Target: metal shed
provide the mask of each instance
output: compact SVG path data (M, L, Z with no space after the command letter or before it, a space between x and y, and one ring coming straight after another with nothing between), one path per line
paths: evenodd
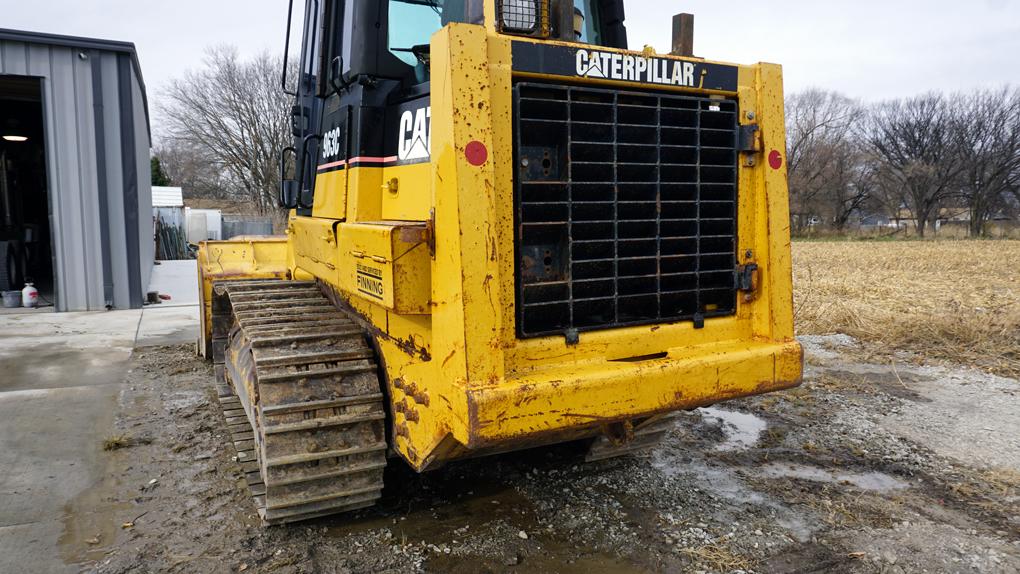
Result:
M73 311L141 307L152 269L154 254L152 207L149 163L151 142L146 94L135 46L131 43L0 29L0 181L0 246L7 288L19 289L18 282L32 275L43 293L51 293L58 311Z

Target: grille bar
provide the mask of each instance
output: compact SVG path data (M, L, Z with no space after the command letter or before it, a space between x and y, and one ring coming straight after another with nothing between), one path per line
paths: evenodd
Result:
M520 338L641 324L694 320L733 314L736 307L737 106L736 101L522 82L514 86L515 125L515 195L517 262L517 331Z

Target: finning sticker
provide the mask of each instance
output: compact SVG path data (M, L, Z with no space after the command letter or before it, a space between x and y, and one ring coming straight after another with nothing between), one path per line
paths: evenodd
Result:
M356 269L357 288L359 292L379 300L383 300L385 291L382 274L382 270L358 263Z

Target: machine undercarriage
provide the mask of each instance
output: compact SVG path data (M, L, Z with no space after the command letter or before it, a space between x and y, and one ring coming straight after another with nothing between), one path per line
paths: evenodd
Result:
M328 302L314 282L278 281L241 281L216 283L213 320L219 330L229 330L222 371L224 379L239 400L252 433L251 440L265 492L257 501L261 517L270 524L298 521L317 516L371 506L381 494L387 447L385 428L386 411L374 354L358 325Z

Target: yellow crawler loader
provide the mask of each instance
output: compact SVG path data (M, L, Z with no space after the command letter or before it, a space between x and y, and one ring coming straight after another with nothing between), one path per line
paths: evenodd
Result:
M590 460L616 456L652 446L670 429L672 414L725 400L792 387L801 382L802 350L794 338L781 68L773 64L735 65L693 57L687 15L674 19L674 51L628 50L622 0L310 0L305 10L299 76L290 78L294 143L282 152L280 204L290 210L285 237L246 237L202 243L198 260L203 307L200 351L217 365L228 417L265 523L283 523L370 506L381 496L386 458L400 458L420 473L454 460L568 441L587 441Z

